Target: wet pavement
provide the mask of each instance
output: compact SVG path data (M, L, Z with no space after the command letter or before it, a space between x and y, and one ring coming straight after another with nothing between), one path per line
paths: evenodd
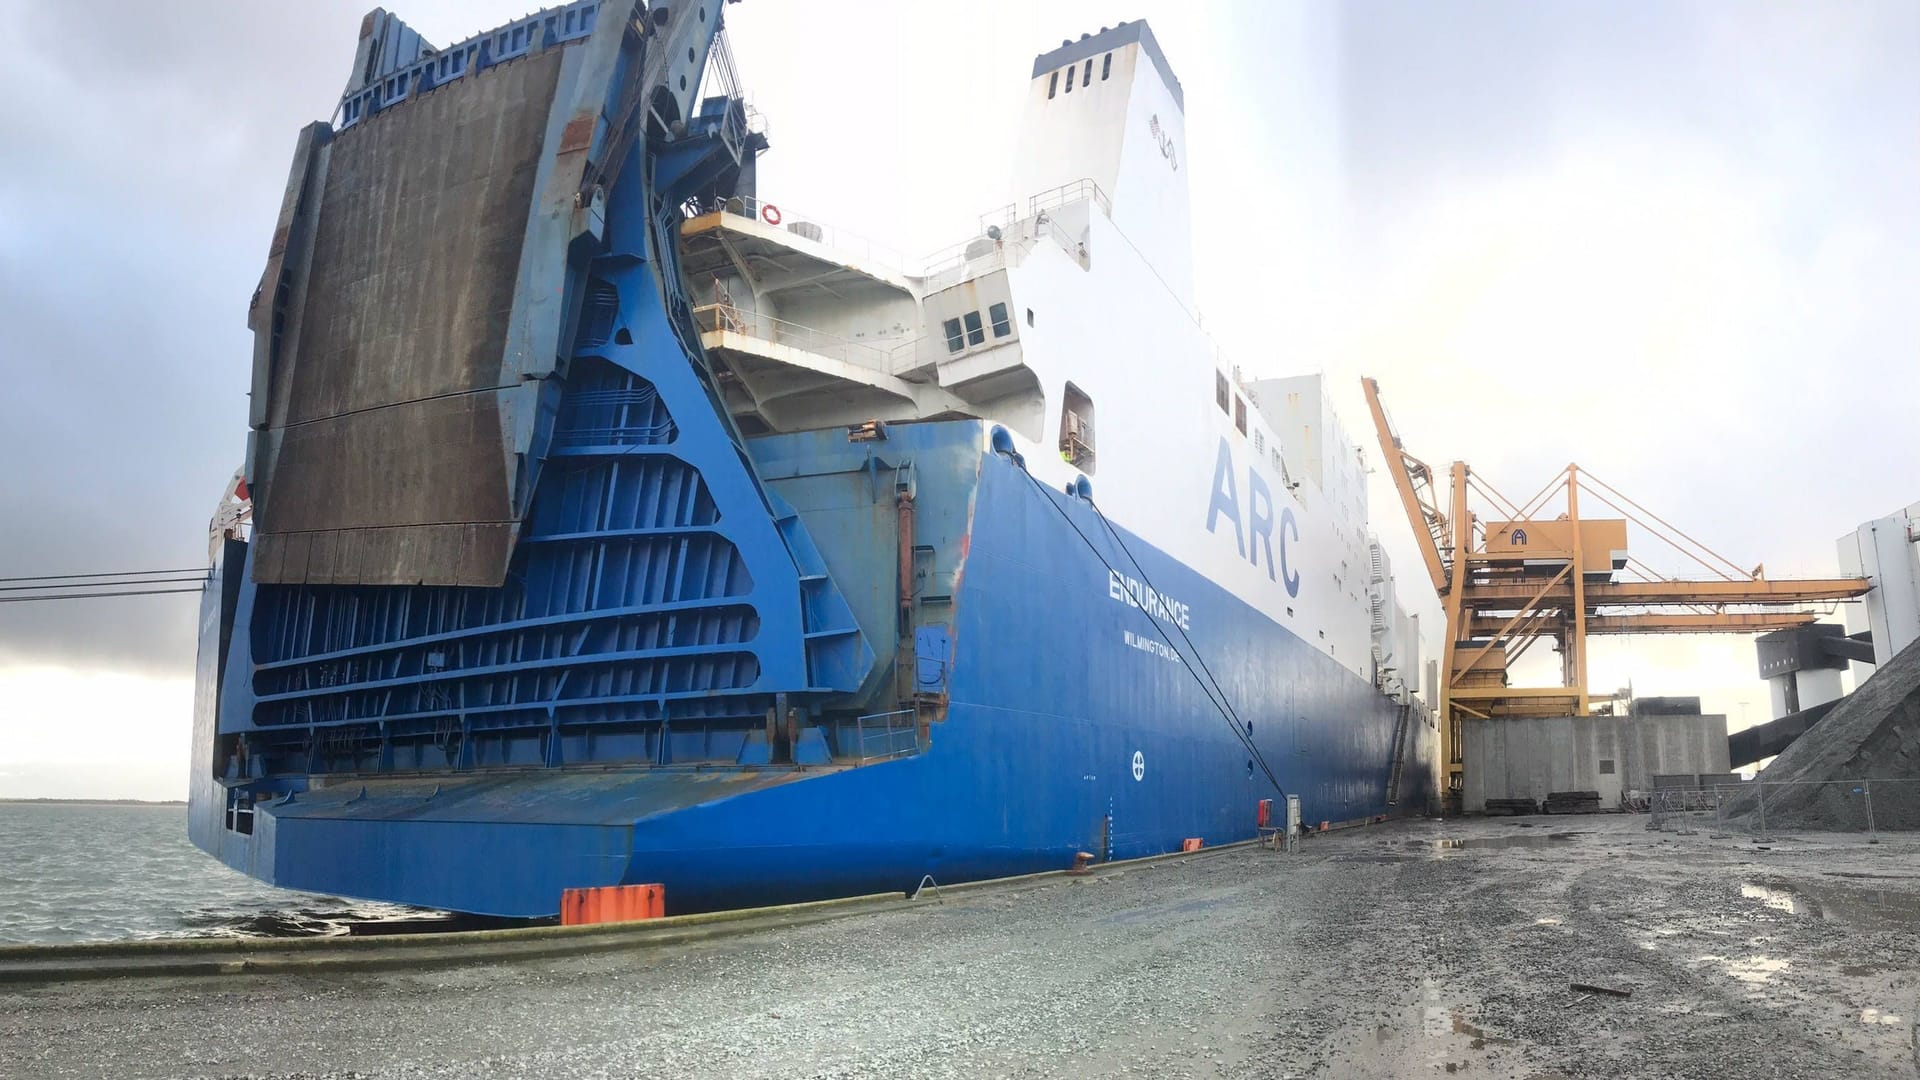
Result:
M900 911L687 946L436 971L76 985L0 994L0 1076L411 1077L520 1076L854 1077L1093 1076L1130 1077L1914 1077L1920 981L1920 836L1777 835L1772 843L1647 832L1644 818L1591 816L1400 824L1309 839L1298 855L1243 848L1129 868L1124 873L930 897Z

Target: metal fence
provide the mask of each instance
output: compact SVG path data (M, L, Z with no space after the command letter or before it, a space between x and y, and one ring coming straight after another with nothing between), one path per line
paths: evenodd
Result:
M1837 833L1864 836L1869 843L1877 842L1882 831L1920 830L1920 779L1854 779L1826 781L1750 781L1734 785L1653 790L1628 801L1631 809L1643 804L1649 816L1648 828L1679 833L1707 831L1719 835L1765 838L1783 834Z
M898 710L889 712L864 715L857 718L854 727L854 752L850 755L861 763L892 758L915 753L920 749L917 718L914 710Z

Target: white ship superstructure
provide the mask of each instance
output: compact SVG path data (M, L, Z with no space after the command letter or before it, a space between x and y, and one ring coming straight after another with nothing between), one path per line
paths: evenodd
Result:
M720 361L735 418L749 434L885 420L979 417L1013 432L1030 470L1056 488L1086 476L1105 514L1228 589L1316 648L1395 693L1417 691L1420 671L1418 619L1401 609L1383 548L1369 533L1365 457L1341 425L1319 374L1248 380L1201 328L1193 295L1184 93L1145 22L1132 22L1069 42L1035 59L1013 172L1023 199L981 216L979 234L910 269L888 250L784 208L774 197L731 200L683 226L687 266L708 351Z

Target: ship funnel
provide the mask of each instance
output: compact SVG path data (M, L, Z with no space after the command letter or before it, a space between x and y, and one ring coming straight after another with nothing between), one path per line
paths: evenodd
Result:
M1095 201L1185 306L1192 307L1190 214L1184 155L1184 91L1145 21L1137 20L1073 40L1035 58L1010 195L1016 205L1026 206L1036 194L1083 190L1091 180Z

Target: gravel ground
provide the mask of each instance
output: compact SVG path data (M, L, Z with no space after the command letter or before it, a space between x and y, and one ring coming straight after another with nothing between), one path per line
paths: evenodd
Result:
M1782 838L1766 851L1744 840L1648 833L1642 818L1594 817L1395 824L1313 839L1296 856L1243 847L1081 879L952 894L898 911L673 948L433 971L198 981L146 980L0 992L0 1076L383 1077L1290 1077L1913 1077L1920 998L1920 837L1907 834L1869 848L1857 836ZM1630 990L1629 999L1570 991L1573 980Z

